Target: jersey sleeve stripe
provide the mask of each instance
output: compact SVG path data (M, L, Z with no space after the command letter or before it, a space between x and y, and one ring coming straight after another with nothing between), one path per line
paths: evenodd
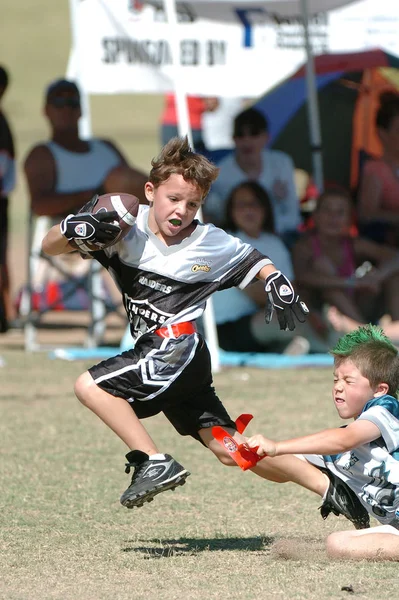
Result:
M244 289L256 276L263 267L272 264L271 260L267 258L264 258L253 266L239 285L239 289Z
M389 454L399 448L399 420L395 417L385 408L381 406L375 406L370 408L358 417L359 420L368 420L375 424L379 429L384 440Z

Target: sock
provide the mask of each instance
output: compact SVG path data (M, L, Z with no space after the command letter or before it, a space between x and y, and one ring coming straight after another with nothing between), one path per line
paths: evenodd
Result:
M330 481L329 479L326 490L322 498L323 502L326 498L327 494L329 490L330 485Z
M149 456L149 460L165 460L165 455L160 453L159 453Z

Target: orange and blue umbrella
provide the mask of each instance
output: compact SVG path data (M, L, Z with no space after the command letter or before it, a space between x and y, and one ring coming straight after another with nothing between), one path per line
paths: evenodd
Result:
M380 93L389 89L399 90L399 57L379 49L373 49L364 52L337 54L324 54L314 58L316 83L318 95L324 175L325 183L340 185L347 188L356 188L359 170L365 157L380 155L381 149L375 129L375 114ZM298 71L268 92L253 105L267 116L270 126L270 137L269 146L286 152L292 157L297 168L312 173L312 149L310 143L307 103L307 92L305 66L302 66Z

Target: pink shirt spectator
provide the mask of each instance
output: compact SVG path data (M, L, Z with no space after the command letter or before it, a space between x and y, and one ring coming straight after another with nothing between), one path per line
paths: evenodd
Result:
M377 179L378 179L381 185L381 208L392 211L399 212L399 169L396 175L394 171L387 163L382 160L368 160L364 167L364 176L372 176Z

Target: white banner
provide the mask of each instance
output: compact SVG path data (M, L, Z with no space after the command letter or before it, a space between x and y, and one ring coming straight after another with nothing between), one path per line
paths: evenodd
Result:
M357 51L378 47L399 56L399 0L360 0L345 8L332 12L328 14L329 32L329 39L328 48L329 52Z
M77 13L78 23L77 29L78 43L72 60L79 60L79 77L81 84L88 93L160 93L173 91L174 70L171 64L171 51L169 41L169 25L160 19L163 13L147 6L141 10L130 7L128 0L85 0L79 4ZM241 96L255 97L293 69L293 62L290 52L279 58L279 63L267 59L275 44L273 28L257 25L252 28L250 46L244 46L244 27L237 23L221 24L215 21L198 20L194 22L183 22L179 24L179 70L186 92L193 95ZM303 49L296 53L294 66L304 60L305 54ZM78 47L79 58L75 55Z
M239 21L224 23L208 20L188 20L194 16L187 9L179 15L182 21L179 25L179 69L174 70L171 64L171 51L169 41L169 25L165 23L163 11L133 0L84 0L79 3L76 13L76 46L73 50L74 69L68 69L71 77L78 68L80 84L87 93L161 93L174 91L173 78L178 72L187 94L196 95L257 97L295 70L306 60L303 45L303 29L299 19L270 16L262 11L263 19L246 20L245 25ZM314 54L332 51L342 52L379 46L399 55L399 0L362 0L344 8L310 18L310 33ZM252 13L248 7L247 16Z

